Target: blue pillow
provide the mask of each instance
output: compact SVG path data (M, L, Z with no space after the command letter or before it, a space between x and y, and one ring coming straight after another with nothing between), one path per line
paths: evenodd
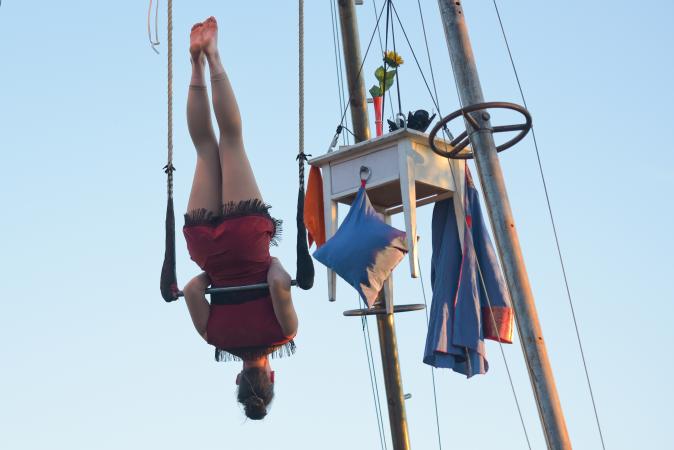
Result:
M364 188L361 187L345 219L333 237L313 253L314 258L336 272L341 277L355 288L368 306L372 306L385 281L407 252L406 233L390 226L383 221L372 206Z

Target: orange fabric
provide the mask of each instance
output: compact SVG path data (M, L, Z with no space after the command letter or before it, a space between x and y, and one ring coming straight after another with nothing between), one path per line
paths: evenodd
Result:
M325 231L324 206L323 199L323 183L320 168L312 166L309 174L306 193L304 211L304 222L308 232L308 238L310 247L315 242L317 247L321 246L326 242Z

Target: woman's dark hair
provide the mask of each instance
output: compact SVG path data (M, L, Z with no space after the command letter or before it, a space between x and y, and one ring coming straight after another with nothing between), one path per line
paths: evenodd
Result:
M264 369L257 367L251 367L243 370L240 378L237 398L239 402L243 404L245 408L245 413L248 418L255 420L261 420L267 415L267 407L271 402L274 396L273 385Z

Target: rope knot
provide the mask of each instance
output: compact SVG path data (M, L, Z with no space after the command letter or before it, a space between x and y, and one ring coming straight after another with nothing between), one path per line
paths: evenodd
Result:
M311 154L307 154L303 152L299 152L296 158L297 161L301 161L304 162L308 161L308 157L309 157L313 156Z
M164 172L164 173L169 174L175 171L176 171L176 169L173 165L172 162L170 162L162 168Z

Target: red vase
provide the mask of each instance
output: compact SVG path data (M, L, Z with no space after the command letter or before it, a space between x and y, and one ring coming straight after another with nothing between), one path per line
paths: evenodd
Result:
M376 135L377 137L383 135L383 96L373 96L373 102L375 113Z

